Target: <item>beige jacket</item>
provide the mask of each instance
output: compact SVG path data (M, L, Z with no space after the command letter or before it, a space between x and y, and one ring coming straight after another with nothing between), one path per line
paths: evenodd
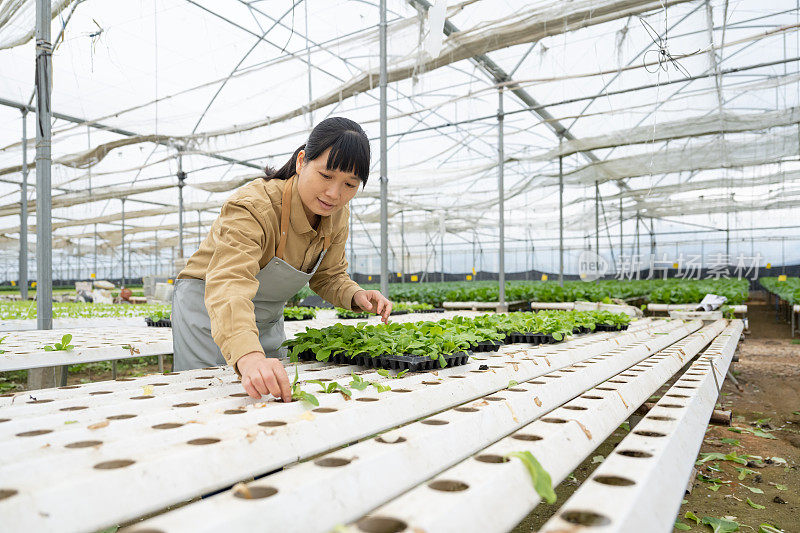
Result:
M232 366L244 355L256 351L263 352L258 336L252 299L258 289L257 273L274 257L279 239L283 191L286 181L258 178L238 190L225 202L206 239L188 261L178 278L193 278L205 280L205 302L211 321L211 332L225 359ZM305 214L295 178L293 185L289 224L284 260L299 271L311 272L323 249L324 236L330 235L329 249L308 285L312 290L336 306L351 309L353 296L362 288L347 275L348 264L345 258L345 244L348 237L349 208L345 207L331 216L321 217L317 230L312 228Z

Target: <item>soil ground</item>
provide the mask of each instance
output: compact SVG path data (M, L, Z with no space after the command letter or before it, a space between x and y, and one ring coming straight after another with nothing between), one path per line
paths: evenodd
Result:
M677 518L693 531L711 532L711 526L701 525L685 517L688 511L701 520L705 517L726 518L740 524L740 531L759 531L759 526L765 522L790 533L800 532L800 411L800 340L791 341L788 324L776 321L774 310L769 308L764 300L754 298L747 302L750 333L740 345L739 362L733 364L733 373L743 390L739 390L729 378L724 383L720 400L722 408L733 412L733 427L709 426L699 453L720 452L724 454L735 452L739 455L760 456L762 460L748 458L748 465L727 461L708 461L698 468L698 474L723 481L719 483L703 481L699 475L692 485L692 492L686 495ZM619 428L563 482L555 489L558 499L552 506L542 503L514 529L514 533L536 532L558 509L600 463L593 463L594 456L606 457L628 432ZM754 435L747 430L759 430L773 439ZM736 468L745 468L743 480L738 479L741 474ZM748 498L756 505L764 508L755 508L746 502ZM632 427L639 419L634 416L630 421Z

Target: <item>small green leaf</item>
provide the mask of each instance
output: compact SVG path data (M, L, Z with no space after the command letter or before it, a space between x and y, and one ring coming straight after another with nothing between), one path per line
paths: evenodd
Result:
M780 529L768 523L763 523L759 525L759 528L758 533L785 533Z
M73 424L79 422L75 420L68 420L70 421L65 421L64 423L65 425L69 424Z
M700 518L695 515L692 511L687 511L685 515L684 514L684 518L694 520L698 526L701 522Z
M783 491L788 490L788 486L786 485L778 484L773 485L779 490Z
M753 508L758 509L765 509L765 506L758 504L754 502L748 497L745 502Z
M722 485L716 484L714 484L710 486L709 485L708 489L714 492L717 492Z
M676 520L673 528L683 531L691 530L691 527L681 522L677 519Z
M597 455L592 458L592 464L602 463L604 460L605 459L603 455Z
M315 396L307 392L303 391L299 391L294 394L292 398L300 401L304 401L318 407L319 406L319 402Z
M762 489L748 486L740 483L741 486L747 489L751 492L757 494L763 494L764 492Z
M556 495L552 487L552 480L549 474L536 459L531 452L527 451L521 452L511 452L505 457L515 457L521 460L528 471L533 483L534 488L539 495L549 504L555 503L556 499Z
M720 518L708 517L703 517L702 524L709 525L712 529L714 533L731 533L739 530L739 523Z
M507 388L510 388L519 384L518 382L514 380L510 380L507 386Z
M632 431L631 430L629 422L625 421L619 427L623 429L628 432Z
M722 444L727 444L736 446L740 446L740 441L736 439L726 438L721 439Z

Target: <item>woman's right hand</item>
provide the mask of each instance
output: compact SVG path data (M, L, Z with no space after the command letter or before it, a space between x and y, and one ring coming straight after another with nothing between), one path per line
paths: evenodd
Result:
M256 351L244 355L237 361L236 365L242 377L241 382L246 392L254 399L259 399L264 395L269 394L286 402L291 402L291 387L287 373L280 361L275 358L266 358L264 354Z

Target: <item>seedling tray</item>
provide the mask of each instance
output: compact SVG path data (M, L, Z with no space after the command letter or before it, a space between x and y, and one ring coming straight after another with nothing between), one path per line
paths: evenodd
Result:
M362 355L351 357L344 354L337 354L328 358L328 362L336 364L348 364L373 368L380 368L392 370L408 370L414 372L420 371L441 370L438 361L425 356L403 355L384 355L373 357ZM467 364L472 351L459 351L444 356L448 367ZM301 361L317 361L316 356L312 351L308 350L298 354Z
M434 309L416 310L411 312L415 313L419 313L421 314L430 313L444 313L446 309L442 308L432 308Z
M157 321L153 321L150 317L145 317L145 321L147 326L154 327L172 327L171 319L165 318L160 319Z
M535 345L556 343L557 342L551 334L533 333L529 333L509 332L505 340L506 344L523 343L527 343Z
M358 314L360 315L354 317L352 316L346 316L338 314L337 313L337 318L345 320L364 320L377 315L367 314Z
M620 331L628 329L629 325L624 325L620 326L604 324L597 324L595 331L606 332Z
M504 343L500 341L481 341L471 347L471 351L476 352L493 352L498 350Z
M315 317L310 316L306 316L308 317L299 318L291 317L284 317L284 322L297 321L310 320Z

